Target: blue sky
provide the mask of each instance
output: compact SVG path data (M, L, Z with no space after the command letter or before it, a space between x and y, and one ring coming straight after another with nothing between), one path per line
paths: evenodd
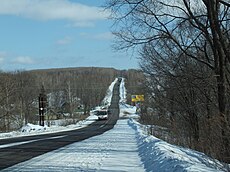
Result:
M115 52L112 48L114 38L111 32L112 21L107 19L109 12L102 12L101 6L104 5L104 0L0 0L0 20L1 24L0 33L0 70L5 70L9 71L20 70L43 69L52 68L79 67L86 67L90 66L99 67L112 67L118 69L129 69L138 68L138 63L136 59L128 53L122 52Z

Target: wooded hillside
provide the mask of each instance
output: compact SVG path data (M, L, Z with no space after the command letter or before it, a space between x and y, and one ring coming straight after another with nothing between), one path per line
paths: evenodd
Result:
M1 96L0 105L0 131L8 131L19 128L24 124L29 123L35 123L39 120L38 111L38 97L43 86L47 97L46 112L46 118L62 118L66 117L65 114L68 114L68 118L76 118L78 113L83 113L87 115L90 109L100 104L105 95L108 88L115 78L121 76L126 78L127 85L132 85L139 82L141 74L141 72L136 70L118 70L111 68L83 67L79 68L49 69L42 70L22 71L8 72L10 73L0 72L0 98Z

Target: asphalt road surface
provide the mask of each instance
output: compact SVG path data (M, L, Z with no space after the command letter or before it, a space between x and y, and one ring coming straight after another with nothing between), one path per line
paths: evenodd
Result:
M14 145L14 146L0 148L0 170L14 165L32 158L54 150L75 142L81 141L90 137L101 134L113 128L117 121L119 117L119 82L114 85L113 95L110 108L110 114L108 120L97 121L84 128L79 129L70 131L56 133L39 135L14 138L0 140L0 146L10 144ZM14 143L21 143L24 142L24 144L20 144L16 145Z

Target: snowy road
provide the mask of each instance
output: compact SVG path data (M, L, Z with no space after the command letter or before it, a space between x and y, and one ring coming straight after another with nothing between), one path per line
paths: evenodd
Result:
M113 129L104 133L104 134L90 138L81 142L75 143L45 154L34 158L30 160L11 167L2 171L35 171L33 172L40 171L76 171L101 171L118 171L120 172L125 171L140 172L145 171L143 165L139 156L138 155L138 147L136 139L135 132L127 123L127 119L119 120Z
M207 156L203 153L170 144L153 136L146 134L145 130L145 126L137 122L138 115L136 113L136 107L125 104L126 96L124 84L122 79L120 86L120 93L125 92L120 95L120 118L114 128L101 134L84 140L80 142L72 142L47 153L31 158L15 165L9 167L2 170L4 172L19 171L23 172L32 171L37 171L41 172L52 171L88 172L92 172L96 171L101 172L140 172L144 171L149 172L169 172L173 171L178 172L225 172L230 171L230 164L223 164L218 161ZM6 158L11 159L9 157L5 156L0 151L0 163L4 164L4 160L7 162ZM118 104L111 104L111 108L116 111ZM55 144L54 138L58 135L54 135L48 139ZM66 135L60 136L59 136L62 141L66 141ZM110 89L110 100L112 94L113 86ZM2 149L11 145L4 144ZM27 149L23 152L28 154ZM36 143L36 139L31 141ZM129 120L124 118L131 118ZM39 136L38 139L42 139Z

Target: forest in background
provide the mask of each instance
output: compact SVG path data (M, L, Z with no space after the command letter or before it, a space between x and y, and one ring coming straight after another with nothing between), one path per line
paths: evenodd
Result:
M28 123L32 123L37 124L39 119L38 112L38 98L41 93L43 87L47 98L45 116L46 120L57 119L70 118L78 120L81 115L88 115L90 109L100 104L105 96L109 85L113 82L116 77L122 77L126 78L127 88L131 90L126 97L131 97L131 94L136 93L141 85L143 77L140 71L131 69L129 70L118 70L111 68L83 67L78 68L49 69L39 70L6 72L0 72L0 132L15 130Z

